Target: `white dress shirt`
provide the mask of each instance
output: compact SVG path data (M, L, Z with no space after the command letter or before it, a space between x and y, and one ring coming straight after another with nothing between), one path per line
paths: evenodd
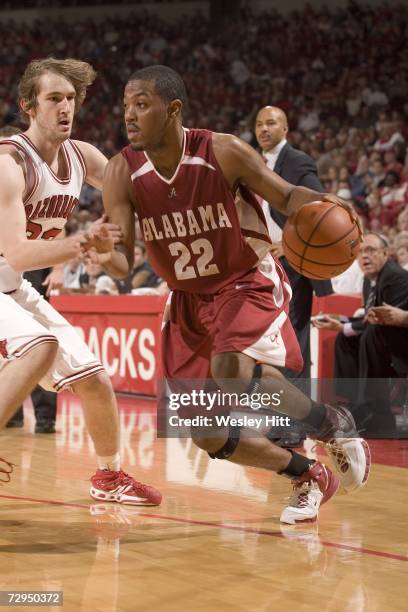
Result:
M262 207L267 223L269 235L273 243L281 242L282 238L282 230L276 222L272 219L269 208L269 203L263 199L262 203ZM266 165L272 170L274 170L276 163L278 157L282 149L288 141L283 138L271 151L267 152L263 152L263 156L266 161Z

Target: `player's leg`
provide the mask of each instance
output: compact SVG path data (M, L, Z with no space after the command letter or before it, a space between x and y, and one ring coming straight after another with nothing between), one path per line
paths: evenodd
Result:
M253 431L237 428L205 426L201 428L196 427L192 428L192 437L197 446L209 452L213 458L224 459L241 464L275 471L296 480L297 490L308 486L308 505L303 505L289 514L282 515L282 520L289 522L316 521L318 508L322 500L326 501L337 491L338 479L322 466L298 454L279 447L264 436L253 437ZM210 320L216 322L214 315L214 304L200 298L176 292L171 305L171 315L164 329L162 344L163 372L172 381L180 379L207 379L209 374L209 359L214 343L213 338L202 322ZM183 412L183 416L195 416L194 409L189 407ZM252 359L252 370L255 363ZM301 499L300 492L296 496ZM236 373L230 373L233 378Z
M109 376L104 370L71 385L72 389L81 399L87 428L94 444L97 456L98 468L91 480L91 496L96 499L106 501L113 501L130 505L158 505L161 501L161 493L153 487L142 483L136 480L121 469L119 446L119 420L117 403Z
M367 443L358 437L351 414L344 409L316 403L304 395L295 387L285 379L277 369L269 365L259 365L254 369L254 360L247 355L232 352L214 355L213 360L213 374L218 383L225 392L232 393L235 386L238 393L255 393L271 397L275 394L279 394L281 401L280 406L271 406L275 410L301 420L303 424L314 430L314 438L326 442L325 446L333 461L335 469L343 487L349 492L359 488L367 481L370 465L369 449ZM232 380L235 376L237 381Z
M55 357L57 348L57 338L40 324L34 321L23 305L20 305L21 291L18 290L9 296L0 292L0 428L4 427L10 418L51 366Z
M55 338L53 342L45 342L35 347L20 358L11 360L5 364L0 372L0 386L1 390L0 399L0 429L4 427L16 410L28 396L41 378L43 378L51 367L55 358L57 350L57 342Z
M138 482L122 470L119 451L119 425L117 404L110 380L103 367L89 349L74 327L67 322L31 285L23 283L27 304L33 317L40 322L58 338L58 351L54 361L53 367L41 381L41 385L47 389L57 391L64 389L71 389L78 394L82 401L85 419L97 453L97 470L91 480L91 496L97 499L129 504L160 504L161 494L154 488Z
M225 381L231 375L239 378L241 387L246 386L257 393L280 394L280 404L272 409L300 420L311 436L326 444L326 449L330 454L343 487L349 492L359 488L367 481L370 465L370 455L367 443L358 436L353 417L346 409L314 402L288 381L278 372L275 366L302 369L302 358L295 334L287 315L288 300L290 296L284 276L278 264L266 258L258 269L247 274L240 286L244 288L237 291L235 283L219 294L217 313L218 334L216 340L212 369L214 378ZM253 361L244 358L249 357L262 363L261 375L254 376L251 371ZM271 368L266 378L265 363Z
M3 428L27 396L52 365L57 351L57 338L30 317L17 301L18 291L13 297L0 293L0 428ZM6 461L0 460L0 480L9 481L12 465Z
M298 344L285 307L285 293L276 278L271 282L267 273L249 273L240 286L245 288L237 291L235 284L220 294L216 311L218 332L215 339L215 348L212 360L212 374L223 391L272 396L279 395L281 402L279 406L271 404L272 409L296 418L316 432L316 437L331 443L326 447L333 460L339 478L343 486L348 490L360 487L367 479L370 461L367 443L358 439L353 420L347 411L334 409L314 402L288 381L282 375L274 366L302 367L302 359ZM278 273L271 265L272 277ZM255 368L256 360L263 363ZM305 501L302 494L298 500Z
M101 371L91 376L83 379L71 385L72 391L78 395L82 401L86 426L94 444L96 453L98 457L117 455L119 445L119 420L118 416L117 403L109 377L105 371Z
M287 380L283 378L281 373L273 366L262 364L254 374L254 360L246 354L229 352L215 355L212 364L214 377L223 390L230 393L236 382L232 380L235 376L238 392L264 394L271 397L275 394L279 394L280 400L280 406L270 406L274 410L300 420L305 427L309 429L310 436L323 443L331 457L342 485L346 491L351 492L359 488L365 484L369 475L370 463L370 456L368 444L359 437L351 414L345 409L315 402L306 396Z
M294 451L281 448L268 439L261 430L257 431L247 428L231 427L222 431L215 429L212 433L209 429L193 432L193 439L198 446L209 453L213 459L222 459L243 465L256 467L276 472L291 479L294 487L294 493L289 504L283 511L281 515L281 522L291 523L312 522L317 519L320 505L328 501L335 493L339 485L339 480L328 468L321 463L309 459ZM219 386L226 393L251 393L251 386L254 381L257 385L258 379L249 378L250 384L246 386L247 381L241 370L227 371L222 361L222 354L213 359L228 377L228 381L223 379L218 379ZM244 355L242 361L248 367L248 371L254 371L255 361ZM235 386L233 377L241 372ZM281 378L282 374L275 370ZM267 371L266 376L271 375Z

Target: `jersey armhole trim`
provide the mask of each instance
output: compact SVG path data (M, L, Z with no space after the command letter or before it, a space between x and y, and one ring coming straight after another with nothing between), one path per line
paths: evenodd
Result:
M25 205L29 200L38 187L39 181L39 175L36 166L24 147L19 143L13 140L2 139L1 144L5 144L14 146L21 155L22 160L23 160L25 165L31 164L32 169L35 177L32 189L28 193L27 188L27 177L26 172L23 171L26 184L22 199Z
M70 140L69 141L79 161L83 171L83 182L86 182L87 173L86 162L85 164L85 159L77 144L74 141Z

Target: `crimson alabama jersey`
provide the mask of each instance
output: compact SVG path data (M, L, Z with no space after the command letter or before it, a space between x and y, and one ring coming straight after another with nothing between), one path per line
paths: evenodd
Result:
M271 245L264 217L260 205L250 191L240 185L236 193L232 191L221 170L214 155L212 143L212 132L199 129L184 129L183 152L178 166L172 178L167 179L158 173L146 152L133 150L130 144L121 151L128 164L136 200L136 209L149 260L156 273L166 280L170 288L193 293L215 293L226 284L240 277L259 263L270 249Z
M49 240L55 238L62 230L67 220L78 203L80 193L86 174L86 169L83 157L75 143L70 140L65 141L61 146L66 172L64 178L59 178L42 158L35 146L25 134L18 134L8 138L0 139L0 144L12 145L24 161L26 185L23 201L27 222L27 238L32 239L40 239ZM22 275L14 271L7 263L4 257L0 256L0 292L7 292L14 291L21 283Z

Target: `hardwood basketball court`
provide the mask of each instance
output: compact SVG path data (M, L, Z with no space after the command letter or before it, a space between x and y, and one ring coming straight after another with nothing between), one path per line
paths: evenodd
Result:
M164 493L162 506L139 508L92 502L88 495L88 481L94 469L94 453L77 400L68 393L60 397L56 435L33 435L33 413L27 408L25 428L1 432L1 455L17 464L12 481L0 487L0 537L1 567L0 590L64 591L64 610L139 611L272 611L279 610L349 612L406 611L408 598L408 549L407 526L408 485L408 441L372 441L374 465L367 487L353 496L339 495L321 510L319 525L280 528L279 515L291 488L288 481L271 473L212 460L187 439L156 440L154 403L120 397L124 467L138 479L155 485Z

